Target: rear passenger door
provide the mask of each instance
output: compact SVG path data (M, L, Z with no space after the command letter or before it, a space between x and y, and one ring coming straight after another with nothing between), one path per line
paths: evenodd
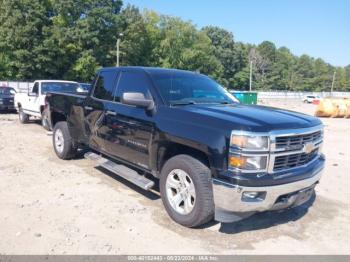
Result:
M95 149L103 152L108 153L108 149L106 147L106 139L108 139L109 134L106 125L106 116L108 113L106 109L112 103L114 98L113 95L116 84L117 71L112 69L106 69L100 71L96 80L91 96L88 96L84 103L83 109L84 113L85 136L88 137L89 141L87 141L90 146Z
M154 119L153 115L141 108L129 105L122 104L121 98L124 92L140 92L144 94L146 98L152 98L151 91L150 93L151 84L147 75L142 71L131 70L129 71L122 71L118 78L118 82L115 94L115 103L108 104L106 109L108 113L106 115L106 128L108 135L106 141L106 146L111 155L122 159L137 165L146 169L149 169L149 150L154 128Z

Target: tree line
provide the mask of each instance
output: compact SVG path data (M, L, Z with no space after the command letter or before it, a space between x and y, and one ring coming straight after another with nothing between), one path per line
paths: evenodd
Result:
M212 77L229 89L248 90L250 68L252 64L253 90L286 90L329 91L332 84L332 76L336 71L335 91L350 91L350 65L343 67L334 67L320 58L316 59L307 55L296 56L286 47L277 48L272 42L265 41L258 45L249 44L236 41L232 33L219 27L209 26L199 29L191 22L175 17L163 15L150 10L141 11L136 7L131 5L123 6L122 0L0 0L0 79L23 80L46 79L66 79L89 82L99 67L116 66L116 42L120 37L120 64L124 66L150 66L176 68L197 71Z

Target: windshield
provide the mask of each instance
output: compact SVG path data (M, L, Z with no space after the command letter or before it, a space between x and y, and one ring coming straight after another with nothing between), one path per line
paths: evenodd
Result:
M171 105L182 104L211 103L233 103L237 102L237 99L216 82L210 78L204 75L187 72L176 71L170 72L150 72L151 76L163 99Z
M44 94L48 92L56 92L73 93L77 93L77 89L79 86L79 84L77 83L56 82L55 82L49 82L45 83L42 83L41 88L41 93Z
M12 88L0 88L0 94L7 95L13 95L17 92Z

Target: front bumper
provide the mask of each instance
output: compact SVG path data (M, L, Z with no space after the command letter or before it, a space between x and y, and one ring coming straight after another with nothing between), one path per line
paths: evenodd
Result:
M0 110L14 110L15 108L14 104L13 99L2 99L0 102Z
M254 187L249 187L230 184L221 180L213 179L213 189L215 208L215 220L223 222L231 222L239 220L255 213L270 210L276 210L301 205L310 199L314 191L314 187L320 179L323 168L323 166L315 170L310 178L305 179L290 183L272 186ZM243 200L243 192L262 192L263 198L250 201Z
M0 104L0 110L15 110L15 106L13 105L4 105Z

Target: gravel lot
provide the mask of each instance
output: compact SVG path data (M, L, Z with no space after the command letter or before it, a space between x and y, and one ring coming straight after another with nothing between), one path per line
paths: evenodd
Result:
M0 254L239 254L350 254L350 246L347 241L350 234L350 119L322 119L325 125L325 142L323 150L327 157L327 165L321 182L316 189L317 197L305 205L295 209L278 213L270 212L259 214L240 222L229 224L211 223L200 229L188 229L175 224L167 215L157 194L143 191L108 172L94 167L90 161L83 159L64 161L60 160L55 156L51 143L51 138L38 123L20 125L17 115L0 113ZM313 114L315 106L299 102L271 101L261 101L265 104Z

